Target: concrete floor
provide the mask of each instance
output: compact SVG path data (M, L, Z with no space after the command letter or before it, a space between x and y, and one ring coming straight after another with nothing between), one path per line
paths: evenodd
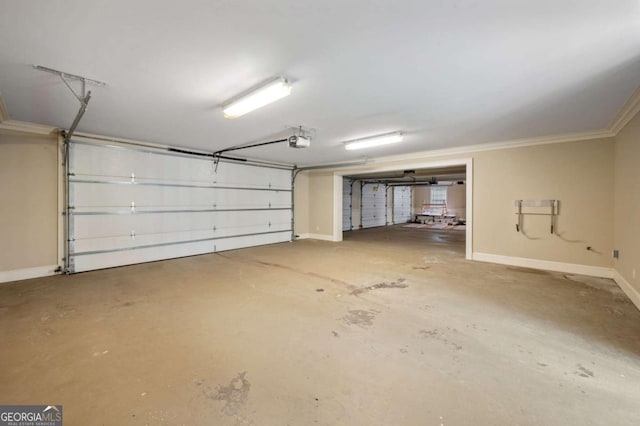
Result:
M464 261L464 231L440 231L396 227L350 232L341 244L310 240L86 273L0 285L0 404L63 404L66 425L634 425L640 424L640 313L611 281Z

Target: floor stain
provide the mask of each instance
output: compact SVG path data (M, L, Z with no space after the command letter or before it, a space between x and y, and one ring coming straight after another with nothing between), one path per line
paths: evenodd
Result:
M305 274L305 275L317 278L328 281L332 283L344 286L350 289L355 288L355 286L354 285L341 280L320 274L319 274L312 272L306 272L294 270L298 272Z
M454 342L449 340L446 336L447 332L444 332L438 329L433 329L429 330L421 329L420 334L423 338L436 340L457 351L462 350L462 346ZM447 327L447 330L450 331L456 332L456 329L451 329Z
M620 316L620 317L625 316L625 315L624 311L615 307L611 306L606 306L605 309L608 312L613 315Z
M614 296L614 300L619 301L628 301L628 299L623 291L612 279L606 278L593 277L571 274L562 274L564 279L583 285L591 289L600 290L608 292Z
M53 328L49 327L44 327L42 330L42 332L48 336L55 335L58 333Z
M574 374L576 374L582 377L588 378L590 377L594 377L594 372L586 368L580 364L577 364L578 371L574 372Z
M56 305L57 311L58 309L57 316L60 318L66 318L71 317L75 315L76 311L75 307L73 305L69 305L62 303L60 303Z
M213 401L223 401L225 404L221 411L228 416L235 416L248 400L248 396L251 386L246 377L247 372L246 371L239 374L231 380L229 384L225 386L218 386L214 391L208 386L203 392L205 397Z
M432 268L429 266L414 266L416 265L412 266L412 269L417 270L426 270Z
M0 305L0 311L4 311L6 310L18 308L28 304L28 300L22 300L22 301L12 304L4 304Z
M409 286L405 282L405 278L399 278L398 280L391 282L385 282L379 283L365 287L358 288L354 290L349 294L353 295L357 295L377 289L384 288L406 288Z
M505 269L512 271L539 275L548 275L549 273L548 271L530 268L518 267L506 267Z
M356 325L364 328L372 326L375 318L379 311L373 310L350 310L346 316L342 318L345 323L349 325Z
M325 275L307 271L303 271L292 267L280 264L253 259L237 259L220 253L216 253L220 256L227 259L237 261L247 262L251 262L259 265L277 268L317 278L352 289L356 289L356 286L347 282L331 277Z
M477 324L473 323L474 324L467 324L465 327L469 329L471 329L477 331L477 330L488 331L488 329L483 327L479 327Z

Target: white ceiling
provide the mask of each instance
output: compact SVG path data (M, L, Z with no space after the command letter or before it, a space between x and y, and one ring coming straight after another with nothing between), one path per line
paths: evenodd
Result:
M340 161L489 142L606 128L640 82L640 2L636 0L394 0L356 0L342 1L288 0L124 1L66 0L28 1L0 0L0 93L12 119L68 128L80 105L57 77L32 69L33 63L108 82L108 87L91 87L93 96L78 131L212 151L237 144L281 136L288 125L301 125L318 129L311 148L299 151L278 145L244 151L241 155L301 164ZM282 74L293 81L293 91L289 97L235 120L224 119L219 104L257 83ZM405 143L363 151L344 152L342 141L397 130L405 132Z

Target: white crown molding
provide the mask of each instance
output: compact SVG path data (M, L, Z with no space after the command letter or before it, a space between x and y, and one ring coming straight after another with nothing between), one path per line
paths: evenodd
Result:
M17 120L8 120L0 122L0 129L14 131L23 133L43 135L49 135L47 136L57 135L58 131L58 128L51 126L19 121Z
M618 113L608 128L616 135L631 121L640 110L640 86L631 96L623 106Z
M0 97L0 129L32 134L49 135L57 134L58 130L56 127L15 120L10 119L7 109L1 96Z
M16 281L49 276L60 274L60 272L55 271L60 267L57 265L51 265L47 266L35 267L8 271L0 271L0 283Z
M611 268L551 261L535 259L506 256L493 254L473 252L473 260L492 263L536 269L584 275L603 278L613 278L613 271Z
M506 149L510 149L542 145L573 142L598 139L610 138L616 136L609 130L597 130L599 131L582 132L520 139L482 144L470 145L458 147L416 152L412 153L384 157L372 158L369 164L379 162L394 162L410 160L415 160L419 158L427 158L458 155L465 155L480 152Z
M86 142L99 143L105 144L106 143L122 144L127 145L137 145L142 147L163 150L170 148L171 146L144 141L101 135L76 131L72 136L73 140L78 140ZM196 152L205 153L204 151L198 150L192 150ZM190 148L182 148L187 150Z
M466 155L480 152L507 149L512 149L533 146L584 141L588 140L612 138L616 135L611 130L596 130L598 131L581 132L555 135L531 138L527 138L505 141L463 146L459 147L422 151L396 155L380 157L368 158L360 165L353 166L353 162L337 163L325 164L326 168L321 165L313 165L313 170L308 170L312 173L325 173L328 171L339 169L361 169L365 171L379 163L387 163L413 161L418 161L437 157Z
M631 285L617 270L613 270L613 279L639 310L640 310L640 292Z

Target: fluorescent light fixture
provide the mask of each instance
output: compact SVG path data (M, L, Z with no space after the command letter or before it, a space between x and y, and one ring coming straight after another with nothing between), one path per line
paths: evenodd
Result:
M245 114L289 95L291 91L291 86L284 77L279 77L261 86L260 86L241 96L237 99L223 106L223 111L225 118L233 119L241 116Z
M353 150L366 148L389 144L401 142L403 140L403 136L401 132L395 132L386 134L369 137L345 142L345 150Z

